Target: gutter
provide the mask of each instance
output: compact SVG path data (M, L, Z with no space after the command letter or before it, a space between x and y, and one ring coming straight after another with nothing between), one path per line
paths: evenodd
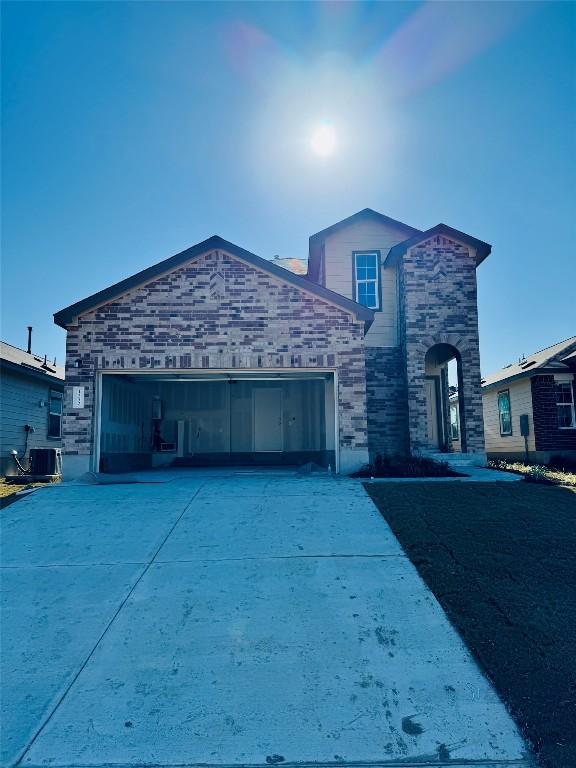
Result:
M532 376L544 374L547 375L562 372L558 367L550 368L544 367L542 368L534 368L529 371L526 371L507 377L495 382L481 386L482 392L487 392L501 387L512 382L525 378L531 378ZM573 373L575 372L569 369L564 373Z
M59 386L64 390L65 380L55 375L44 372L40 370L12 362L4 359L0 359L0 367L12 372L25 376L29 376L38 380L49 383L54 386Z

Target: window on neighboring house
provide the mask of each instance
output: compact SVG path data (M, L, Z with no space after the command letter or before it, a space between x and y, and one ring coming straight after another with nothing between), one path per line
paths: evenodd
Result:
M49 398L48 437L56 438L60 438L62 433L62 416L63 394L57 391L51 390Z
M451 436L452 440L459 440L459 421L458 404L455 403L450 405L450 424Z
M500 429L500 434L503 436L512 435L512 422L511 417L510 394L508 390L498 393L498 406Z
M556 382L556 403L558 419L558 424L560 429L576 428L576 421L573 384L568 381L566 382Z
M354 297L357 302L369 308L379 310L381 306L380 273L380 251L372 251L368 252L353 252L354 284Z

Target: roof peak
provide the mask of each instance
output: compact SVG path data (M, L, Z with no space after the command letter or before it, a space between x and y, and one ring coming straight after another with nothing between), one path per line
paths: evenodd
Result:
M320 268L321 249L321 245L324 239L335 232L348 226L358 221L368 218L375 219L385 225L404 230L407 237L411 237L422 234L421 230L417 229L398 220L394 219L371 208L365 208L310 236L309 241L309 260L308 273L312 280L318 281Z
M268 272L285 282L292 283L297 287L317 295L321 299L352 313L360 320L371 323L374 316L373 310L367 308L350 299L313 282L306 277L295 273L275 264L273 259L265 259L217 235L213 235L207 239L103 289L55 313L54 322L64 328L80 315L112 301L133 289L151 282L159 276L179 268L189 261L216 249L220 249L258 269Z
M491 245L474 237L443 223L440 223L424 231L420 232L406 240L394 245L390 250L386 258L386 262L393 262L401 257L410 248L430 238L437 236L443 236L463 243L475 249L476 253L476 265L478 266L491 252Z
M414 234L418 234L422 231L415 228L401 221L379 212L372 208L366 207L319 231L310 236L310 241L322 236L326 236L339 229L347 226L357 220L368 217L373 217L378 219L384 223L404 229Z
M553 344L547 346L539 350L534 351L527 356L523 353L524 357L527 359L532 356L539 354L547 350L557 346L571 342L576 342L576 336L572 336L557 342Z

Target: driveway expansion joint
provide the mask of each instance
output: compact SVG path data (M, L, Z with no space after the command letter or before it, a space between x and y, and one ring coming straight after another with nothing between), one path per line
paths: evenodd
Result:
M212 562L216 563L223 562L267 561L276 560L320 559L334 559L345 558L349 559L362 558L381 559L386 558L403 559L407 559L407 555L403 552L396 553L358 554L338 553L318 554L255 556L212 558L206 558L202 557L190 559L180 559L156 560L153 565L164 564L176 564L180 563L184 564L208 562Z
M46 569L51 568L80 568L103 567L119 567L128 565L143 566L147 564L147 561L121 561L119 562L103 562L94 563L90 562L80 563L50 563L30 564L0 565L0 571L5 570L26 570L42 568Z
M472 759L459 760L409 759L401 758L396 760L356 761L352 760L332 761L288 761L273 763L284 768L539 768L531 759L476 760ZM126 763L107 763L75 763L65 764L51 763L49 768L270 768L271 763L210 763L206 762L184 763L148 762ZM41 764L32 764L28 763L26 768L46 768Z

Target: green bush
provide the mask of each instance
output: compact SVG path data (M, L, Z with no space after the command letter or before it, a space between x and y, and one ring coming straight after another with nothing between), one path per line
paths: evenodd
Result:
M549 466L502 460L496 460L492 459L488 463L489 468L521 475L529 482L536 483L562 485L576 487L576 472L570 471L570 460L565 461L562 469L555 467L554 456ZM562 458L556 457L559 464Z
M440 461L424 456L418 456L384 455L378 454L372 463L366 464L359 470L351 475L351 477L368 478L391 478L445 477L452 477L463 476L450 468L447 462Z
M547 468L543 466L537 465L533 465L529 467L524 476L524 480L527 482L543 484L554 484L552 480L548 477L547 472Z

